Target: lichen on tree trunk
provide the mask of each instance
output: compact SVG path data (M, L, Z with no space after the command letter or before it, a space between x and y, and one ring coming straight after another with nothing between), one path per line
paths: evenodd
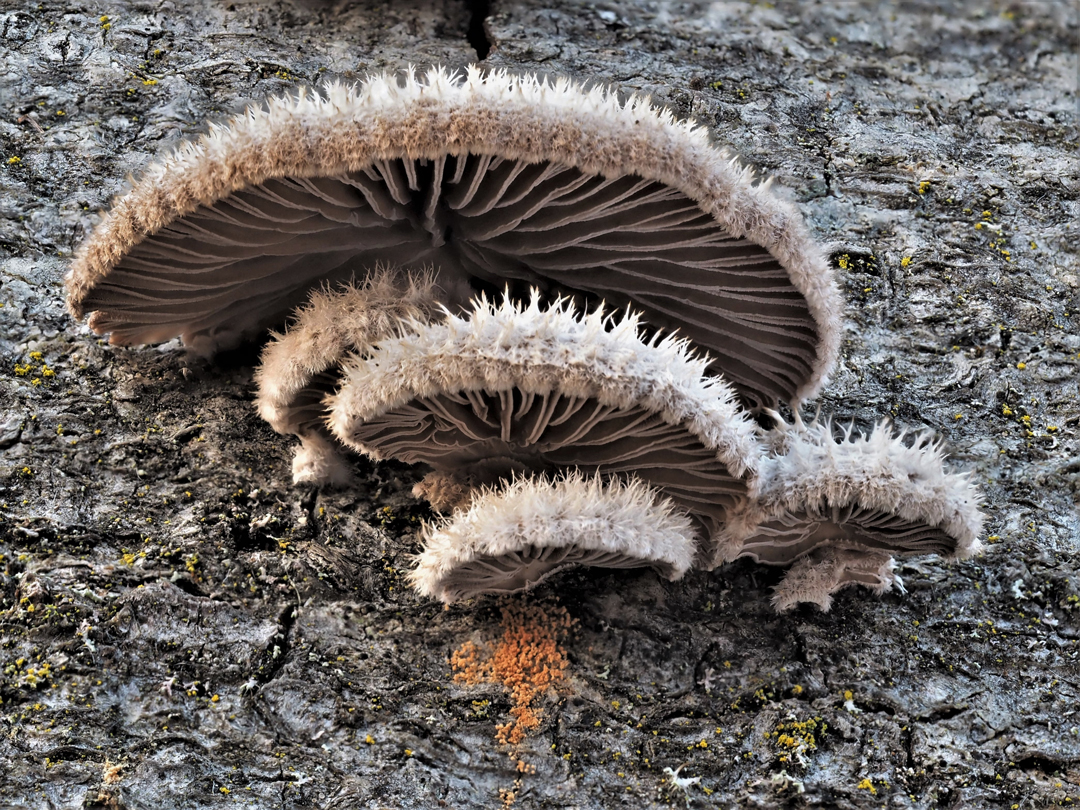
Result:
M365 2L173 0L82 5L50 0L0 10L0 185L0 799L0 808L494 807L514 794L515 807L1044 807L1080 803L1079 687L1080 292L1076 8L1068 3L771 3ZM252 350L209 364L188 358L177 345L137 350L109 348L63 313L61 280L68 257L128 175L180 140L274 92L411 64L462 67L487 46L487 65L566 74L645 93L700 122L791 193L831 255L851 307L842 361L822 400L823 411L866 427L882 416L944 435L956 466L972 470L986 492L990 536L984 556L958 565L925 558L902 563L907 595L846 592L828 615L806 608L778 616L767 605L778 572L742 563L668 584L645 572L577 572L546 585L575 621L564 680L542 702L541 725L513 750L494 739L513 702L498 684L455 684L448 656L463 644L497 641L501 608L489 600L444 609L415 595L404 583L426 508L409 495L415 471L358 461L358 486L345 492L300 491L288 485L291 445L259 422L252 408Z

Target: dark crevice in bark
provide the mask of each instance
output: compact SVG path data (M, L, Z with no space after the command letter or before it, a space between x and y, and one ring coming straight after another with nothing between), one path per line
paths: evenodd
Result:
M476 52L478 61L486 59L491 50L492 45L485 28L485 22L490 12L490 5L489 0L466 0L466 7L470 14L469 24L466 35L467 40Z
M198 597L207 597L208 595L193 582L186 577L178 577L172 581L176 587L188 595Z
M1039 771L1045 774L1050 775L1060 770L1065 764L1065 760L1045 755L1033 754L1015 762L1015 767L1026 772L1035 771Z
M298 617L299 605L290 604L284 608L278 620L279 630L271 640L267 651L270 655L270 664L264 677L258 679L263 683L267 683L275 678L283 666L289 652L291 631Z

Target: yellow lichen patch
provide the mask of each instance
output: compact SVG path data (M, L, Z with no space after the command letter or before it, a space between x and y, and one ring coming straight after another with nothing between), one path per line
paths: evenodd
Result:
M512 721L495 726L497 742L515 745L523 741L528 732L539 726L541 713L534 705L535 701L564 678L568 662L561 643L575 622L564 608L552 603L509 602L502 608L502 636L490 651L484 650L472 641L465 643L450 656L456 682L474 685L482 683L497 683L509 690L513 704L510 710Z
M788 719L778 724L772 734L781 763L788 763L794 760L805 767L808 763L804 753L817 749L819 741L827 731L828 727L822 717L817 716L802 720L796 719L794 715L789 715Z

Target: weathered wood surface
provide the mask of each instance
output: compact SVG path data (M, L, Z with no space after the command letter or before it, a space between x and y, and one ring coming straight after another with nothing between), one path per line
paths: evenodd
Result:
M846 592L828 615L807 608L779 617L767 605L776 572L743 565L669 584L631 573L569 575L551 587L578 620L567 687L549 701L543 726L518 754L537 769L523 778L515 807L1047 807L1080 803L1078 492L1080 488L1077 10L1070 2L813 3L534 2L492 2L487 22L488 64L564 72L644 92L706 123L748 160L787 186L835 261L851 308L842 363L822 402L824 411L865 426L888 414L901 425L937 429L986 489L991 540L982 558L953 566L932 558L903 564L907 595ZM109 199L154 155L250 101L324 79L435 61L457 68L476 58L478 12L452 0L395 4L196 0L6 3L0 13L0 261L0 808L491 807L520 774L492 733L509 705L502 691L453 685L446 658L462 641L494 637L499 613L488 603L442 611L403 585L423 508L408 495L413 476L405 467L364 467L355 492L299 492L288 485L289 444L260 424L252 409L251 353L209 367L177 349L112 350L64 315L60 286L67 259ZM663 772L682 766L681 777L700 777L684 797ZM782 734L814 738L800 761Z

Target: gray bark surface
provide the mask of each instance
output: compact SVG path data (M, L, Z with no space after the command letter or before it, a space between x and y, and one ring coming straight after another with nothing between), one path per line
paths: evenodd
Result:
M1071 2L864 3L492 2L486 22L489 65L563 73L643 92L702 123L790 192L831 255L850 307L842 361L821 402L823 412L866 428L882 417L943 435L955 466L971 470L986 492L989 542L981 558L953 565L931 557L902 563L907 595L844 591L831 612L773 613L768 598L780 572L742 563L668 584L647 573L574 573L549 585L579 624L565 645L571 663L566 684L546 700L542 727L514 753L493 740L510 704L502 688L455 685L447 657L461 643L498 637L499 607L488 600L444 609L415 595L404 583L426 508L409 495L416 474L404 466L359 464L358 487L344 492L297 491L289 483L290 442L269 431L252 410L252 351L209 364L189 359L176 344L136 350L110 348L64 313L61 284L67 261L102 209L151 158L250 102L329 78L352 80L384 68L474 61L480 10L449 0L395 4L196 0L11 3L0 10L0 727L0 808L492 808L520 777L515 807L1045 808L1080 804L1080 514L1080 320L1077 11ZM782 736L794 727L809 744L798 757ZM537 769L519 775L517 756Z

